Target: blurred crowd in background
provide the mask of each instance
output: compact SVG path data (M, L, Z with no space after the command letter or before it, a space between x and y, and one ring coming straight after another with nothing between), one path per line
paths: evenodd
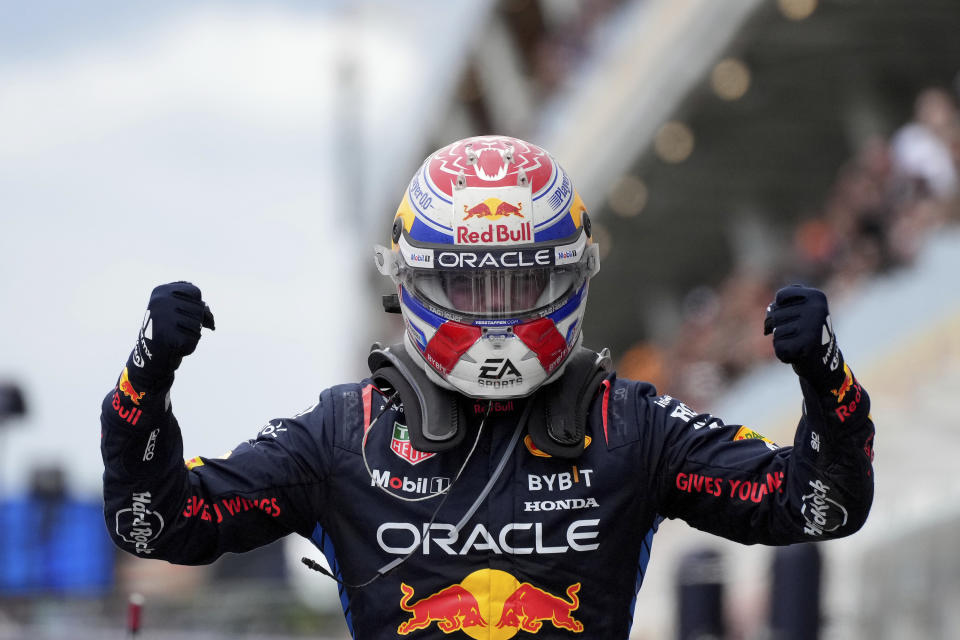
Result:
M620 360L618 371L622 376L653 381L659 389L703 406L714 400L730 384L756 364L774 358L770 341L757 328L763 323L758 314L772 298L777 287L790 282L804 282L824 288L834 302L857 295L858 288L870 279L912 263L926 236L944 225L960 221L960 114L955 97L945 88L928 88L917 97L914 119L900 127L889 140L873 138L842 166L820 209L798 225L775 271L739 270L729 274L718 287L699 286L685 295L682 321L671 344L637 343ZM70 496L62 468L41 467L35 470L29 494L0 501L0 631L29 610L28 603L37 596L97 599L109 593L183 594L184 600L167 598L154 604L153 615L185 627L215 624L220 631L282 628L291 634L338 626L336 609L318 613L284 596L288 573L279 543L243 556L227 556L210 568L181 568L161 563L147 563L115 551L104 534L99 503ZM239 616L234 605L218 616L217 583L230 584L229 598L245 597L272 608L275 616L267 622L252 609L250 616ZM104 600L102 613L117 620L123 615L119 601Z
M926 237L944 225L960 222L960 116L956 95L943 87L930 87L916 98L913 120L900 127L889 139L871 137L840 169L822 205L795 228L791 242L783 248L773 270L738 269L728 275L718 287L700 286L686 293L682 306L682 320L671 343L638 342L623 355L618 366L619 375L652 382L663 392L686 399L695 406L706 407L751 367L774 357L770 340L762 334L762 312L779 287L796 282L822 288L835 305L854 295L870 279L912 263Z
M661 390L704 410L754 366L774 359L770 340L762 334L763 310L779 287L796 281L824 288L834 306L855 298L869 281L911 265L932 232L960 221L960 114L957 87L932 86L916 95L914 116L886 137L870 137L843 163L818 208L808 211L774 251L778 258L765 268L739 267L719 278L708 261L698 266L705 281L684 294L680 317L669 338L645 339L619 354L618 375L652 382ZM340 638L346 633L334 582L312 574L306 580L327 588L326 593L296 591L286 540L242 556L228 555L210 567L177 567L119 553L106 538L99 496L74 494L68 472L55 465L37 465L23 494L10 495L0 486L0 637L116 637L124 616L126 596L135 590L148 596L147 622L155 628L210 629L208 637L305 635ZM596 51L625 10L645 3L614 0L556 2L506 1L488 4L507 17L483 32L451 91L455 98L430 131L413 145L419 161L420 147L432 149L463 135L499 131L524 137L542 113L541 104L570 88L572 76L597 61ZM510 32L517 49L519 85L496 62L504 48L497 38L497 25ZM780 0L778 5L816 7L816 1ZM352 231L381 239L383 229L359 229ZM595 300L587 318L609 311ZM623 304L624 322L641 324ZM4 436L3 398L0 394L0 437ZM385 185L392 207L397 184ZM385 221L380 210L361 220ZM498 74L495 91L489 90L491 71ZM31 410L20 400L15 415ZM84 636L73 621L84 619ZM311 216L319 203L309 201ZM398 167L405 181L408 167ZM607 222L598 214L598 229Z

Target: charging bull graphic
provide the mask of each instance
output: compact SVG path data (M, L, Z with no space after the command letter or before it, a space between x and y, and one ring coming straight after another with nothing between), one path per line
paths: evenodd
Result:
M521 212L523 208L523 204L519 202L515 205L496 198L489 198L469 208L467 205L463 205L464 212L467 214L462 220L467 220L471 218L485 218L498 219L507 216L513 216L524 217Z
M843 401L847 393L851 388L853 386L854 380L852 373L848 365L845 362L844 367L845 378L838 389L831 390L831 392L837 399L838 404Z
M145 396L145 392L137 392L130 381L128 375L128 369L125 367L122 372L120 380L117 386L118 390L131 399L135 405L139 405L141 400Z
M523 583L506 600L497 628L508 626L535 633L539 631L544 621L549 621L556 627L578 632L583 631L583 624L572 617L569 613L579 607L578 593L581 586L579 582L569 586L566 591L568 602L528 583Z
M581 633L585 626L571 614L579 608L580 583L570 584L566 590L566 598L557 596L526 582L521 582L507 572L494 569L481 569L470 574L458 584L451 585L411 603L414 593L414 588L402 582L400 608L412 615L398 626L398 634L404 635L427 628L435 622L440 630L447 634L458 631L475 640L508 640L521 631L537 635L547 622L555 628Z
M451 585L410 605L409 601L413 595L414 589L402 582L401 590L404 594L400 602L401 609L412 613L412 617L398 626L398 634L406 635L415 630L426 628L434 621L438 621L438 627L446 633L472 626L486 627L487 623L482 616L476 599L473 594L460 585Z

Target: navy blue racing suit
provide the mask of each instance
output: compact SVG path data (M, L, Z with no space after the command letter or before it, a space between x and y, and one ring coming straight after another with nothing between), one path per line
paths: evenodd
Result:
M387 401L369 380L325 389L314 406L292 418L274 419L225 457L184 460L180 428L171 410L168 389L133 390L128 381L107 394L102 411L105 511L109 531L120 548L139 556L186 564L207 564L226 552L244 552L294 532L315 542L342 583L340 592L347 625L354 639L375 640L401 635L413 638L627 637L655 531L663 518L681 518L695 527L740 542L778 545L846 536L863 525L872 501L872 426L867 395L851 373L841 388L820 394L801 378L805 406L793 446L779 447L748 427L727 424L658 392L649 384L608 376L590 406L587 447L576 461L547 456L518 425L524 400L478 401L465 398L469 431L460 446L442 453L421 453L411 446L402 406ZM363 587L350 586L366 582L380 571L386 574Z

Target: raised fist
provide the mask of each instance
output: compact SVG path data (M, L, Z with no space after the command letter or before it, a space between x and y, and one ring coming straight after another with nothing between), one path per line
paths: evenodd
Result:
M201 327L215 329L213 315L208 306L202 301L200 289L188 282L181 281L158 286L153 290L136 343L127 364L127 369L131 376L148 383L157 382L170 376L179 366L183 357L194 352L201 336Z
M792 284L778 291L773 302L768 306L764 327L764 335L773 333L773 346L778 359L793 366L796 373L818 387L825 388L843 376L843 358L838 348L831 321L826 296L821 290Z

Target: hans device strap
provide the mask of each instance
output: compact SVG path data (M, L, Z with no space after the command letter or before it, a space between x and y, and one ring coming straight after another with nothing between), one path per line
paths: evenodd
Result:
M457 393L441 388L430 382L422 368L410 358L402 344L384 348L375 342L368 357L368 365L372 373L372 381L383 391L391 389L397 392L403 405L412 446L419 451L434 452L449 450L462 442L466 429L459 428L466 423L465 411Z
M394 390L398 393L406 415L411 444L419 451L438 452L449 450L463 441L466 419L460 394L441 388L429 380L421 367L413 361L402 344L385 347L374 343L367 359L374 383L384 391ZM589 409L602 382L612 371L611 359L606 348L600 354L579 346L568 359L563 372L558 379L534 393L528 424L529 433L536 448L554 457L574 459L582 455Z
M613 370L608 348L598 353L580 346L568 359L563 374L555 381L541 388L533 397L534 406L528 424L529 433L535 446L551 456L568 459L577 459L585 449L585 432L590 407L602 382Z

